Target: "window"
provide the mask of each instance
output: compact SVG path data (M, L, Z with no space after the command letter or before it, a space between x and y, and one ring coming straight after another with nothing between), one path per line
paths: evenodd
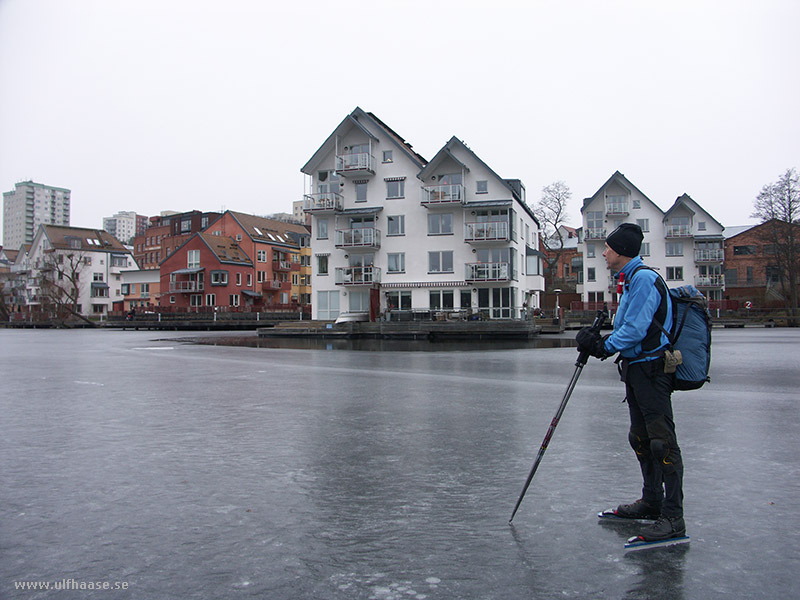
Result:
M201 228L204 229L208 227L209 222L209 218L208 216L205 216L201 217Z
M453 251L434 251L432 252L428 252L429 260L429 273L453 273Z
M698 223L698 231L706 231L707 227L707 225L705 221L701 221L699 222Z
M241 272L237 272L236 275L236 284L237 286L241 286L242 284L242 274Z
M320 320L335 320L339 315L339 291L317 291L317 318Z
M140 295L143 297L149 296L149 288L150 284L148 283L141 283L140 286ZM132 293L135 293L135 284L131 284L131 287Z
M322 219L316 219L317 229L317 239L328 239L328 218Z
M411 301L411 293L410 289L405 291L392 291L386 293L387 309L390 310L410 310L412 306Z
M257 261L262 263L266 263L267 261L267 251L265 250L258 250L257 253Z
M386 150L384 151L383 152L383 162L385 163L389 163L393 162L392 153L394 152L391 150Z
M592 282L596 281L596 268L594 267L588 267L587 270L587 281Z
M131 285L135 286L135 284L122 284L121 289L122 294L124 295L128 295L136 292L134 291L131 290Z
M650 243L648 242L642 242L641 247L639 255L642 256L650 256Z
M731 269L726 269L725 274L725 281L726 285L738 285L738 270L735 268L729 268Z
M747 283L753 283L754 279L754 273L753 268L752 266L748 266L747 268L746 266L746 279Z
M669 282L671 280L674 281L679 281L683 280L683 267L666 267L666 278Z
M428 214L428 235L446 235L453 234L453 213L445 213L443 214Z
M632 202L632 208L635 209L640 209L641 207L641 201L638 199L633 199Z
M228 271L222 270L212 270L210 273L210 282L212 286L220 286L228 284Z
M252 273L247 273L247 287L252 287L253 281L253 277Z
M479 194L484 194L488 193L488 181L486 180L480 180L476 182L476 193Z
M405 235L404 219L404 215L396 215L392 216L387 216L387 236L396 236Z
M194 294L190 295L190 306L193 307L198 307L202 306L202 295L198 294Z
M93 281L98 282L102 282L104 281L103 277L103 273L99 273L95 272L94 274L93 272Z
M187 253L187 268L198 268L200 264L200 250L189 250Z
M328 255L317 255L317 275L328 275Z
M367 182L356 182L355 185L356 196L355 201L358 202L367 202Z
M404 187L405 181L401 179L396 180L386 180L387 190L387 199L400 198L404 198Z
M238 307L240 304L240 298L239 294L230 294L229 297L229 305L233 307Z
M181 228L181 233L186 233L191 231L191 219L182 219L180 224Z
M595 244L586 244L587 258L595 258L596 254L596 248Z
M734 255L756 255L756 247L751 245L745 246L734 246Z
M637 219L637 224L639 225L643 232L649 232L649 219Z
M429 295L429 305L431 310L448 309L454 309L454 295L453 290L430 290Z
M683 256L683 242L666 242L666 248L665 255L669 257Z
M388 258L387 273L405 273L405 253L388 253L387 258Z

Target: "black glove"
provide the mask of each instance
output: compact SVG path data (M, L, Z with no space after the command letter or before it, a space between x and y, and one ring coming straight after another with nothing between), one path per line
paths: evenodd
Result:
M598 332L589 327L585 327L578 332L576 339L579 352L585 352L592 356L603 360L612 355L605 351L605 338Z

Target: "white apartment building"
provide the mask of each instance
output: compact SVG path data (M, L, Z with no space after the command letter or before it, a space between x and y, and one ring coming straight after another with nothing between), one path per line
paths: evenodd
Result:
M54 286L68 287L71 281L77 281L78 293L76 312L86 317L104 317L111 309L114 302L123 302L121 272L137 267L130 251L106 231L84 228L41 225L28 252L28 268L25 274L27 282L26 297L28 309L45 308L48 303L47 296Z
M642 227L644 238L640 254L645 264L656 269L671 287L689 284L696 286L709 300L721 300L724 289L724 227L687 194L680 195L666 212L662 210L617 170L592 197L585 199L581 209L583 225L582 244L578 246L583 256L583 283L577 287L584 302L617 302L616 283L603 258L606 236L623 222L636 223Z
M3 210L3 245L8 248L17 250L24 244L30 244L41 224L63 225L68 226L70 222L70 190L63 188L49 186L29 181L16 183L14 190L3 194L4 205Z
M429 163L373 114L357 108L340 123L300 171L308 176L303 210L312 215L312 259L313 319L333 320L345 313L379 315L388 313L389 318L420 312L478 315L484 318L519 318L524 305L538 308L544 283L538 223L525 201L525 188L519 180L502 179L462 142L453 136Z
M135 236L144 234L149 221L148 217L138 214L133 211L120 211L110 217L103 217L103 230L108 232L117 239L124 244L130 244L132 240Z

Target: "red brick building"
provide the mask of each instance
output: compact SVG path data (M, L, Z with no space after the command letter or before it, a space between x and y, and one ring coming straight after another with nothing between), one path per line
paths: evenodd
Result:
M161 292L158 303L162 307L170 307L177 311L250 310L261 306L262 295L254 289L253 274L253 262L231 238L203 233L196 233L161 262L160 280Z
M149 226L144 233L133 238L134 257L140 269L158 269L160 261L168 256L184 243L194 234L203 230L221 214L217 212L204 212L194 211L151 217Z
M726 239L725 246L725 299L738 301L742 308L747 301L753 309L782 308L788 306L790 296L786 271L780 264L775 234L775 226L786 228L787 224L773 220L747 229ZM800 239L800 227L794 224L796 239ZM800 265L795 265L796 270Z

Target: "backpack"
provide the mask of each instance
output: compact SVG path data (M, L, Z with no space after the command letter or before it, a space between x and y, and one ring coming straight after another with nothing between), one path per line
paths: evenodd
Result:
M664 324L655 321L655 325L669 338L668 352L673 353L679 352L682 361L676 366L674 390L697 390L710 380L709 373L711 354L711 338L712 320L708 308L708 302L701 292L691 285L685 285L670 289L658 273L671 302L673 319L668 332ZM637 268L630 278L640 269L649 267L643 265Z

